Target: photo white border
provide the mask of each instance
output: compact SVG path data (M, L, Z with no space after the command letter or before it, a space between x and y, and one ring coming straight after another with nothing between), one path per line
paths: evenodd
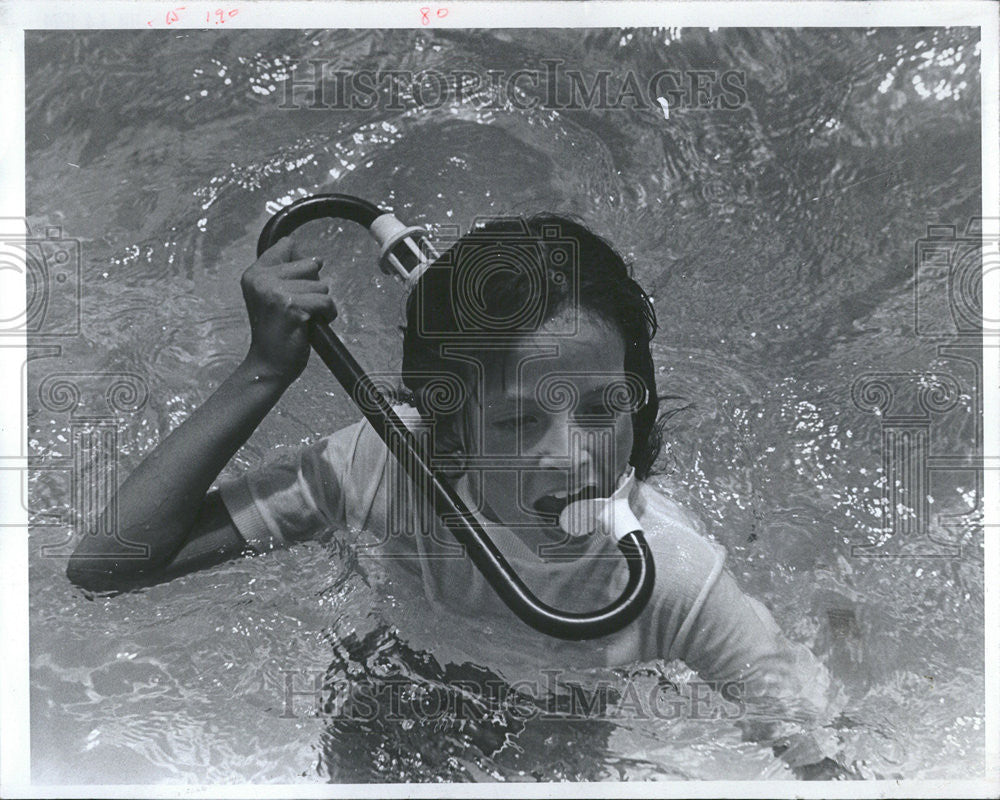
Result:
M446 5L450 13L426 28L648 27L848 27L973 26L981 28L983 218L1000 219L1000 144L997 5L989 0L958 2L913 0L889 2L599 2L346 2L254 0L238 2L35 2L0 2L0 217L25 218L24 31L42 29L164 29L166 12L183 4L187 11L171 28L221 30L221 26L195 24L207 12L220 7L240 9L225 28L420 28L420 7ZM0 392L0 506L6 519L19 519L22 527L0 528L0 644L0 797L213 797L220 798L355 797L361 794L383 797L494 796L553 797L773 797L834 798L864 796L895 797L995 797L1000 795L1000 696L996 680L1000 673L1000 595L997 585L1000 539L1000 404L1000 343L983 345L984 441L985 469L985 577L986 773L980 781L872 781L868 782L736 781L630 783L277 785L222 786L210 785L31 785L29 763L27 511L23 508L21 475L27 464L24 442L26 398L20 375L26 352L6 336L0 345L0 376L16 370L20 396ZM983 275L984 320L1000 320L1000 269Z

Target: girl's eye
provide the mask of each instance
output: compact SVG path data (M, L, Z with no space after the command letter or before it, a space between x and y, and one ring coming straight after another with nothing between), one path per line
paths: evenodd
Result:
M597 417L606 418L616 416L616 411L608 406L602 401L592 403L588 404L576 412L574 416L583 417Z
M521 415L498 420L494 426L502 430L524 430L529 428L538 423L538 418L533 415Z

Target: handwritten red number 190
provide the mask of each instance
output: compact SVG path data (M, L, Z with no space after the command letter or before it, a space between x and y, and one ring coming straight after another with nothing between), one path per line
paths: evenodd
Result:
M232 18L238 14L238 9L232 9L227 12L223 9L217 9L213 12L206 13L206 22L212 22L213 13L216 18L213 24L222 24L226 22L228 18Z

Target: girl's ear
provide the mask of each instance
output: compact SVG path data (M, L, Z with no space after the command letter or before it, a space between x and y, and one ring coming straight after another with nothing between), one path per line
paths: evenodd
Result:
M467 467L467 457L468 452L462 433L463 424L461 412L438 420L434 428L434 447L433 452L439 457L446 458L448 463L443 471L447 477L454 479L464 473Z

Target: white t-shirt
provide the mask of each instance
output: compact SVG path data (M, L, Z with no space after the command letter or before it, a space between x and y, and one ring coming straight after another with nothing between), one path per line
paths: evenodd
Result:
M787 641L762 603L744 594L724 567L725 550L702 535L698 522L676 503L643 482L635 482L628 500L655 558L656 580L653 595L638 619L617 634L583 642L564 642L538 632L523 623L505 606L448 530L433 516L380 438L365 420L343 429L302 450L295 461L273 465L220 485L220 494L239 533L258 552L287 546L333 529L369 532L357 541L362 553L378 558L402 580L412 583L427 604L427 613L443 618L456 613L519 628L528 646L553 663L583 668L623 665L658 659L680 659L710 682L742 681L744 698L778 700L808 716L819 716L828 704L829 678L825 669L804 646ZM612 537L596 533L575 540L543 558L508 529L477 515L484 528L520 577L540 600L563 611L588 611L605 606L621 594L627 579L626 565ZM460 495L474 508L466 476L455 484ZM408 425L417 421L415 410L403 405L396 410Z

